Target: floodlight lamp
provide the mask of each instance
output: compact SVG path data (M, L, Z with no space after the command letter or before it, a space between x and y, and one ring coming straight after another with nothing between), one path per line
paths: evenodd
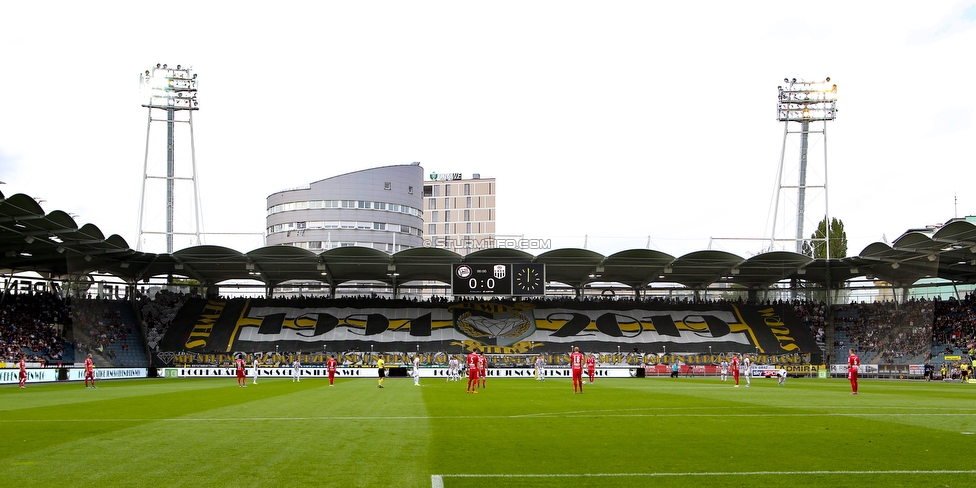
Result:
M35 239L31 236L29 235L25 237L25 241L28 245L29 244L33 243Z
M824 79L828 82L830 82L830 80L831 80L829 76Z
M894 269L898 269L900 266L901 265L897 262L895 262L891 264L891 267Z
M161 68L161 64L157 63L156 67L157 69Z
M129 267L129 263L127 262L122 262L120 266L122 267L120 268L127 268Z
M177 65L176 69L179 70L181 69L181 65Z
M938 258L937 257L935 254L931 254L927 256L927 259L930 261L934 261Z
M84 258L84 259L86 262L90 262L92 259L93 258L89 255L85 255Z
M851 274L858 274L859 272L858 268L854 267L851 267L849 270Z
M976 245L972 246L974 247L970 247L970 252L975 253L976 253Z
M167 64L163 64L162 67L164 69L168 69L168 65Z
M784 78L784 83L788 84L789 83L789 79L788 78Z
M56 248L56 252L60 254L60 253L64 253L66 249L62 246L59 246Z
M799 275L805 275L806 273L806 269L804 268L799 268L796 273Z

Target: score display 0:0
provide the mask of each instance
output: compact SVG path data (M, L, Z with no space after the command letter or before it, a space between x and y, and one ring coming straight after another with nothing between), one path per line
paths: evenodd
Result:
M479 294L510 295L512 290L511 264L488 264L465 263L453 265L452 293L460 295Z
M470 289L485 288L489 290L493 290L496 282L494 278L490 278L486 279L483 286L479 286L479 281L475 278L470 278L468 284Z

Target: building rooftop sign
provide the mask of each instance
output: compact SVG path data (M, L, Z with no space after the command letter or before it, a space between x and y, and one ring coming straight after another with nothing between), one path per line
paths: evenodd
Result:
M433 172L429 173L429 179L433 181L443 181L462 180L463 178L461 173L445 173L441 174Z

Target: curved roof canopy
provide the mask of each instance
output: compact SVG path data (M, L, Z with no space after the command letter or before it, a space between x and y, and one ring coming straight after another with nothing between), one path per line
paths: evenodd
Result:
M415 248L392 254L364 247L341 247L318 253L290 246L269 246L243 253L225 247L206 245L190 247L166 255L135 251L118 235L107 236L93 224L78 225L68 213L58 210L46 213L34 198L24 194L0 197L0 271L7 273L34 271L49 279L65 279L100 271L132 283L156 276L185 276L211 285L230 280L254 279L271 287L292 281L319 281L334 287L349 281L374 281L397 285L421 280L451 284L451 264L461 262L490 263L541 263L546 265L547 280L579 288L595 282L618 283L640 290L654 283L677 283L697 290L716 283L728 283L751 289L763 289L781 281L797 279L816 284L836 286L858 276L882 279L898 286L910 286L923 278L940 278L957 283L976 283L976 218L951 220L937 229L911 230L889 244L877 242L865 247L858 256L826 260L783 251L768 252L745 258L723 251L703 250L676 257L658 251L643 249L624 250L607 256L585 249L554 249L535 256L520 250L502 248L481 250L464 256L443 249Z

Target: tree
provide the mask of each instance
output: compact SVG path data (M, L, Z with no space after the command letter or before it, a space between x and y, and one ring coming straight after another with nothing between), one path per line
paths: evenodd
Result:
M832 218L829 233L830 249L829 258L842 258L847 257L848 242L843 222L836 218ZM804 254L819 259L828 258L826 244L824 239L827 234L825 217L818 225L817 229L811 236L811 240L804 243L803 248Z

